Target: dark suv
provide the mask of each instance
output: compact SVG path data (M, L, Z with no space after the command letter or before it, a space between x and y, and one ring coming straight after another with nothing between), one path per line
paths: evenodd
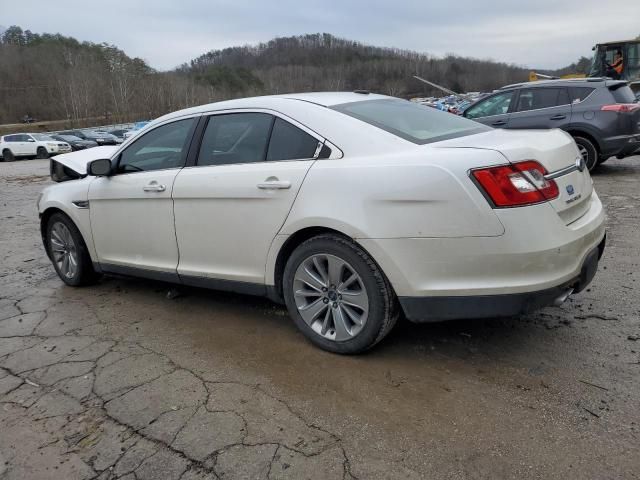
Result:
M632 154L640 148L640 105L627 82L602 78L539 81L506 86L474 103L465 110L463 116L494 127L512 129L534 129L561 128L572 135L590 171L611 156L622 158Z

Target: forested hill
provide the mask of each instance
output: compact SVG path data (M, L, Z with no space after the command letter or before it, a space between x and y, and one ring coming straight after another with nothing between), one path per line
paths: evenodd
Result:
M58 34L37 34L12 25L0 37L0 123L15 123L27 114L39 120L67 119L71 121L95 117L102 122L114 122L156 117L166 112L190 106L234 97L300 91L367 89L376 92L399 96L439 94L411 77L416 73L432 81L457 91L491 90L508 83L525 80L528 72L523 68L491 61L449 56L441 58L405 50L375 47L325 34L314 34L275 39L255 46L243 46L211 51L170 72L157 72L142 59L130 57L114 45L84 42Z
M254 46L243 46L211 51L182 66L179 70L192 74L205 83L221 84L232 90L240 88L251 89L258 88L270 93L315 90L342 90L365 89L381 93L401 96L430 93L425 85L412 78L416 74L456 91L490 90L508 83L527 80L528 70L512 65L451 55L441 58L406 50L376 47L337 37L326 33L277 38Z

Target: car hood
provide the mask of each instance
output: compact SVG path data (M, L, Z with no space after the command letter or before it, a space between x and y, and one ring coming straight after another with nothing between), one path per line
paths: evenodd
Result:
M88 149L59 155L55 156L54 160L82 176L86 175L87 171L87 165L90 161L107 158L111 158L112 156L118 148L118 146L99 146Z

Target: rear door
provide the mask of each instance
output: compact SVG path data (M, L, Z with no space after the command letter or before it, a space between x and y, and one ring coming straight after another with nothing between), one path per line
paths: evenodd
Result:
M516 89L498 93L484 99L468 108L462 116L496 128L505 128L508 124L511 110L516 97Z
M318 154L322 139L298 124L270 113L258 111L239 113L224 113L210 116L202 138L196 165L183 169L176 178L173 192L176 232L180 255L178 273L185 284L222 287L234 284L236 289L253 292L264 288L266 259L270 245L286 219L305 176Z
M557 128L566 129L571 121L571 108L568 90L566 87L537 87L521 89L515 107L512 112L509 119L507 128L512 129L544 129Z

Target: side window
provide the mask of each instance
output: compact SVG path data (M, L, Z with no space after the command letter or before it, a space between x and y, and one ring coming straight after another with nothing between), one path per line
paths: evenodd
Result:
M564 105L568 105L569 101L568 95L565 88L534 88L530 89L525 89L521 90L516 111L521 112Z
M204 133L197 162L199 166L263 162L267 153L267 147L270 133L274 119L272 115L261 113L235 113L211 116Z
M133 143L121 153L118 165L118 173L122 173L177 168L183 166L184 161L191 138L194 119L190 118L163 125L148 132Z
M20 136L22 137L21 141L28 142L33 142L37 141L30 135L24 134Z
M7 135L9 136L5 136L4 139L5 142L16 142L20 140L16 139L20 136L16 135Z
M492 96L467 109L465 113L465 117L471 119L479 118L496 115L506 114L508 110L514 95L514 91L509 91Z
M300 159L309 159L314 157L318 144L318 140L295 126L277 117L273 127L266 159L268 161Z
M594 88L586 87L569 87L570 100L572 104L578 103L584 100L593 92Z

